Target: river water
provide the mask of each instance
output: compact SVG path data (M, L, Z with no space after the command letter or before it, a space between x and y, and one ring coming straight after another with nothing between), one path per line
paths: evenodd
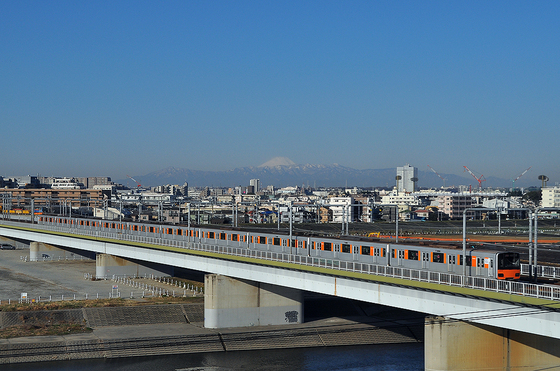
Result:
M154 357L101 360L87 360L60 362L48 362L12 365L3 365L1 370L20 371L72 371L76 370L85 371L188 371L268 371L291 370L322 371L394 371L424 370L424 344L420 343L411 344L402 344L355 346L320 348L308 348L208 353Z

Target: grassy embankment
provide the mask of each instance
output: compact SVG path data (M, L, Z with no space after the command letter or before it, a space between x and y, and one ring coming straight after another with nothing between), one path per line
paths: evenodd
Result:
M203 297L157 297L153 298L146 298L139 300L123 299L119 298L113 299L108 299L86 300L51 302L29 303L20 303L0 305L0 311L8 312L21 311L42 311L85 308L92 307L106 307L127 306L150 305L183 304L181 303L199 303L204 301ZM91 328L87 327L85 323L63 323L65 322L53 323L47 320L46 323L37 324L37 323L12 326L0 330L0 339L5 339L19 337L51 335L63 335L92 332Z

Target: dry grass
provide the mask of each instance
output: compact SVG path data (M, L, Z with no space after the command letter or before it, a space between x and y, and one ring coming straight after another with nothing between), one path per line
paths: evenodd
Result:
M93 307L106 307L127 306L150 305L180 304L185 303L200 303L205 299L201 296L197 297L160 297L137 299L123 299L121 298L107 299L83 300L30 303L16 303L0 305L0 311L34 311L51 310L74 309Z
M120 298L114 299L104 299L54 302L26 303L19 303L0 306L0 311L41 311L71 309L94 307L107 307L128 306L151 305L161 305L191 303L201 303L205 299L202 297L164 297L146 298L139 300L124 299ZM92 329L87 327L85 323L81 324L61 322L59 323L26 324L8 327L4 329L0 329L0 339L34 336L47 336L45 335L57 336L81 333L87 333L93 331Z
M23 337L34 336L58 336L71 334L92 332L92 329L80 324L74 324L60 323L62 324L46 325L23 325L13 326L0 330L0 338L3 339Z

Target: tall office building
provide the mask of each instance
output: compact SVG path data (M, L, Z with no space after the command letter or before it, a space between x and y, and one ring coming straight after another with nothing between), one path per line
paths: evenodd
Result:
M397 177L396 175L397 190L400 192L414 192L416 189L416 183L418 180L418 169L407 164L402 167L397 167Z
M260 179L251 179L249 185L254 187L254 191L256 194L259 190L260 192Z

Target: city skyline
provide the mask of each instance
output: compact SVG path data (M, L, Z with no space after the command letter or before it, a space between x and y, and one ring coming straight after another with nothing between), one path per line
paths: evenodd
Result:
M171 167L215 171L258 165L281 155L298 164L338 164L357 169L395 168L408 163L425 171L428 164L442 174L465 175L463 165L477 173L512 180L531 166L530 178L543 174L550 178L549 184L560 182L556 143L560 103L559 28L560 4L553 2L385 2L380 1L263 3L253 1L200 3L111 2L79 3L65 1L54 3L4 3L0 15L0 31L4 37L0 47L0 117L5 155L0 163L0 175L101 176L122 179Z

